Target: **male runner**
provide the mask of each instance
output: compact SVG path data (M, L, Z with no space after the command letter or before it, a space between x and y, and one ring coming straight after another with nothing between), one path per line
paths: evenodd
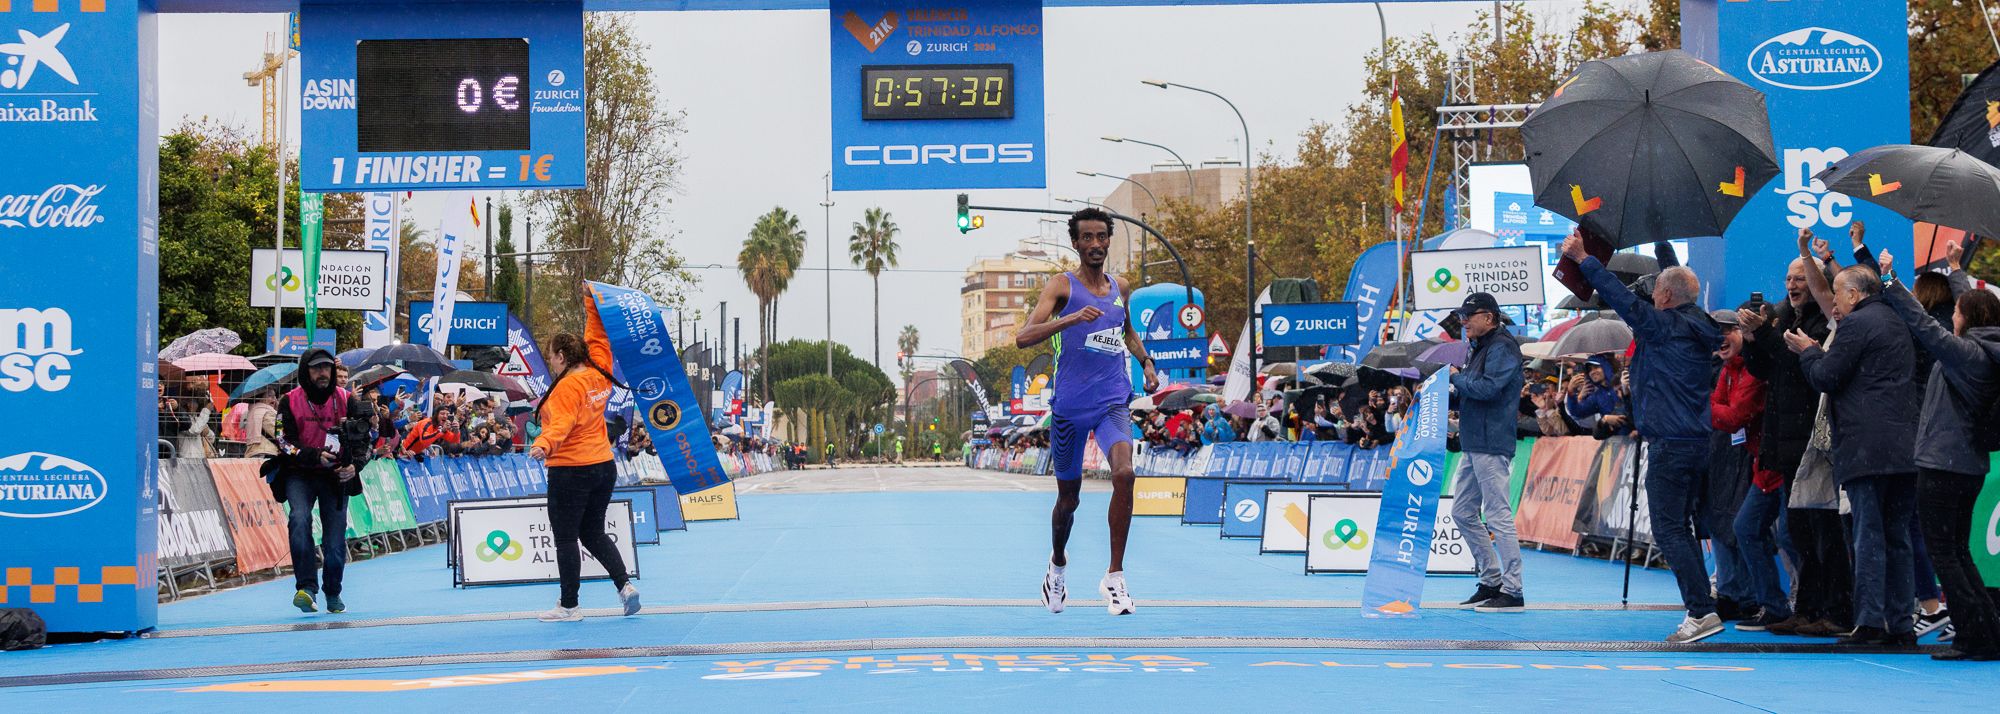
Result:
M1125 358L1128 353L1142 362L1147 393L1158 387L1157 372L1126 317L1125 297L1116 281L1103 271L1113 230L1111 215L1094 207L1075 212L1068 221L1069 237L1081 260L1081 268L1046 283L1027 325L1017 333L1016 346L1026 348L1055 337L1056 367L1051 404L1051 451L1059 495L1052 517L1053 550L1042 588L1043 603L1053 614L1063 612L1065 601L1065 548L1079 502L1085 439L1093 437L1110 462L1114 492L1108 509L1111 561L1099 587L1111 615L1131 614L1135 608L1126 586L1122 564L1133 508L1133 481L1128 404L1132 391Z

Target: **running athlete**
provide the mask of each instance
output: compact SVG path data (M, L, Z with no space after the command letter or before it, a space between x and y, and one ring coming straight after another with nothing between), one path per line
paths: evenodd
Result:
M1109 567L1099 586L1111 615L1131 614L1135 608L1126 586L1122 562L1133 511L1133 480L1128 403L1132 389L1125 356L1136 357L1143 365L1146 392L1158 388L1157 372L1127 318L1126 302L1117 282L1103 271L1113 231L1111 215L1094 207L1075 212L1068 221L1069 236L1081 260L1081 268L1046 284L1028 324L1017 333L1016 346L1026 348L1055 337L1056 366L1051 403L1051 449L1059 496L1052 517L1052 553L1042 587L1042 600L1051 613L1061 613L1065 605L1066 545L1080 497L1084 440L1093 437L1110 462L1114 490L1108 510L1111 557Z

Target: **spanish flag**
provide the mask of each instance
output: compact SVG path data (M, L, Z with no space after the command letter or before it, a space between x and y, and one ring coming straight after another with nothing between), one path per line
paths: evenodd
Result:
M1409 157L1402 104L1396 82L1392 77L1392 91L1390 101L1390 121L1393 139L1390 155L1390 176L1392 204L1395 212L1399 214L1403 212L1405 203L1405 190Z
M473 226L476 230L481 227L481 220L479 215L477 198L476 197L469 200L468 207ZM1398 204L1400 207L1400 181L1398 184Z

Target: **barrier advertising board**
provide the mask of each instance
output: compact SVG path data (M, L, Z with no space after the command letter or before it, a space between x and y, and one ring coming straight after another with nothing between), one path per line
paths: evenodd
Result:
M1344 493L1345 489L1332 489L1322 487L1315 489L1267 489L1262 506L1262 520L1260 553L1305 553L1309 535L1309 498L1315 494Z
M453 538L450 548L457 552L457 566L454 570L454 584L458 586L551 582L559 581L554 540L545 503L537 498L535 503L493 504L470 504L454 509L451 520ZM606 534L613 540L632 578L640 578L634 538L631 500L614 499L606 512ZM582 549L582 579L607 579L608 573L586 549Z
M1308 534L1305 567L1306 574L1356 574L1368 572L1372 540L1380 509L1381 495L1370 493L1316 494L1308 498ZM1431 553L1426 572L1430 574L1473 575L1477 572L1471 553L1451 516L1452 498L1448 496L1439 499L1430 547Z

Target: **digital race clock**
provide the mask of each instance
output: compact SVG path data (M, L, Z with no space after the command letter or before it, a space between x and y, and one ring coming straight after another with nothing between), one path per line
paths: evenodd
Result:
M862 116L864 120L1010 119L1014 117L1015 91L1012 64L938 64L934 65L861 66Z
M522 38L497 39L442 39L362 40L357 47L356 121L359 152L528 150L530 143L527 80L529 76L529 44Z

